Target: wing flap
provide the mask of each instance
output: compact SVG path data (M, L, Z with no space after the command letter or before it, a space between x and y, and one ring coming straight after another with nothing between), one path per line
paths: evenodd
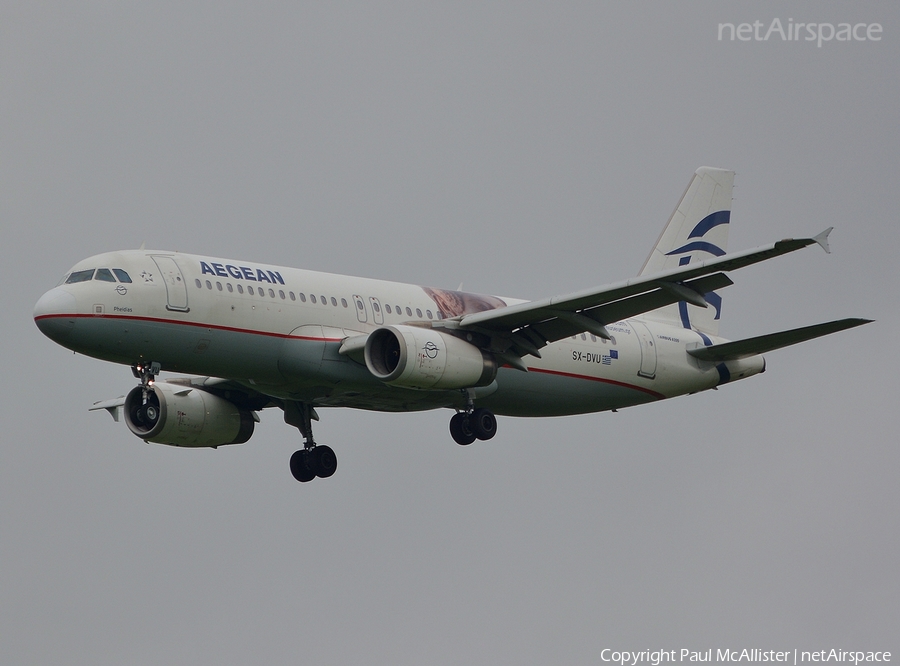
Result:
M873 320L855 318L850 318L774 333L741 340L687 350L688 354L703 361L718 362L741 359L799 343L836 332L869 323Z

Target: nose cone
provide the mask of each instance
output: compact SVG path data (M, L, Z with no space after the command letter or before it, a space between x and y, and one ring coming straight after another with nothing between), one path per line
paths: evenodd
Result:
M56 288L45 293L35 305L33 314L36 325L46 336L56 341L61 341L68 337L74 326L77 309L75 296L62 289Z

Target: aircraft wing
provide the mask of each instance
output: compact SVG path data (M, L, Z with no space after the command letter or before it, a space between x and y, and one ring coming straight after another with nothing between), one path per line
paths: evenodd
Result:
M869 323L873 320L855 318L850 318L769 334L747 339L691 349L687 353L701 360L715 362L720 362L745 358L802 342L839 331Z
M772 244L695 263L651 275L642 276L621 282L568 294L462 316L455 324L460 328L492 335L492 350L505 355L507 361L513 354L519 357L530 354L540 357L539 349L549 343L586 331L608 338L604 325L681 301L704 307L708 306L704 294L733 283L724 273L795 251L818 243L827 253L830 228L815 237L800 239L785 239Z
M256 411L272 404L272 399L267 395L233 380L211 377L176 377L158 380L159 381L193 387L218 395L232 402L248 409ZM118 422L125 404L126 396L122 395L116 398L95 402L87 411L107 410L114 421Z
M89 411L94 411L104 409L110 414L114 421L118 422L125 403L125 396L123 395L116 398L95 402L89 409Z

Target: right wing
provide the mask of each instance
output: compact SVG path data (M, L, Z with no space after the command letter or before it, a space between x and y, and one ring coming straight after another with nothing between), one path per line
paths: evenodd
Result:
M479 332L491 336L491 351L508 359L529 354L540 357L539 349L552 342L586 331L608 338L604 325L681 301L707 308L704 294L734 283L723 273L761 262L818 243L828 253L827 238L830 228L815 237L800 239L787 239L751 250L731 254L610 285L593 288L569 294L466 315L442 322L445 327Z

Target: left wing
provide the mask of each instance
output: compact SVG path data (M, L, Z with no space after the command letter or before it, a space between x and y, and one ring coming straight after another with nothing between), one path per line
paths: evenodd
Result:
M733 284L724 273L795 251L817 243L828 253L827 237L833 228L828 228L816 237L801 239L787 239L751 250L735 253L658 273L564 295L466 315L442 322L445 326L478 332L491 336L491 351L500 355L507 361L529 354L540 357L540 348L554 341L587 331L608 339L606 324L682 301L703 307L709 306L703 294Z
M268 406L275 404L269 396L243 385L237 381L212 377L175 377L157 381L173 384L188 386L209 392L219 396L247 409L256 411ZM126 396L95 402L87 411L107 410L114 421L118 422L125 404Z

